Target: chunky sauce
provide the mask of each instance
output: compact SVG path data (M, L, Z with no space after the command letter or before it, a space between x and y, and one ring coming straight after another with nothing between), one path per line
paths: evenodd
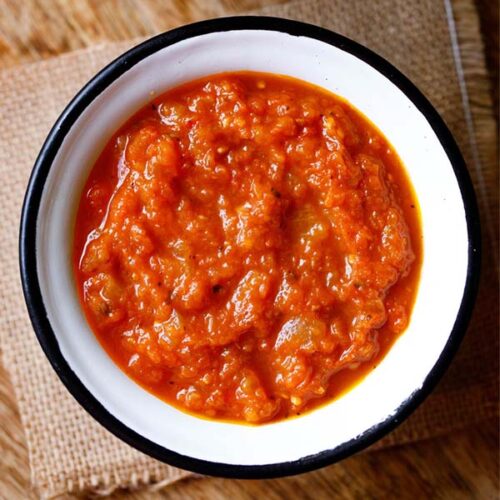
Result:
M268 74L241 72L211 76L168 91L138 112L111 138L93 168L84 189L77 214L74 249L76 283L88 322L106 351L129 376L152 393L179 408L207 417L259 423L294 416L335 398L373 369L408 323L418 283L421 258L421 233L416 199L397 154L376 127L347 102L319 88L294 79Z

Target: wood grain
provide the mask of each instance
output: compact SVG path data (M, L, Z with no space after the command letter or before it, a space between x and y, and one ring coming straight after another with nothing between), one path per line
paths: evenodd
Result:
M498 424L497 420L485 422L479 426L426 442L358 455L333 466L312 473L284 479L264 481L239 481L209 478L188 480L169 487L163 491L117 492L112 498L141 499L252 499L256 498L275 499L293 498L316 499L337 498L362 499L394 498L481 499L498 498L499 487ZM0 68L33 61L86 47L100 42L124 40L163 31L177 25L227 12L237 13L272 3L281 3L280 0L194 0L190 1L130 0L0 0ZM9 500L38 498L30 485L28 454L12 388L4 369L0 367L0 498ZM487 13L483 23L488 49L488 60L498 61L498 30L494 41L496 26L491 21L491 3L487 0L477 0ZM472 90L472 107L481 127L481 117L490 112L481 97L488 89ZM458 23L467 24L467 13Z
M273 500L297 498L316 500L336 498L357 499L377 499L392 498L401 500L425 498L442 499L480 499L495 498L497 487L496 471L498 467L498 455L490 443L498 441L498 431L495 421L479 428L458 433L452 436L393 449L362 454L316 472L284 479L261 481L239 481L211 478L188 480L173 485L160 493L120 493L110 498L131 500L160 499L182 500L187 498L198 499L209 498L213 500L232 498L240 500L262 499Z
M499 36L499 0L475 0L479 13L482 30L483 40L485 47L486 60L490 74L490 79L493 96L494 109L496 110L495 117L498 124L499 96L499 47L500 43Z
M105 41L119 41L148 35L169 29L175 26L227 13L236 13L258 8L264 5L281 3L285 0L192 0L188 1L178 0L164 1L148 0L0 0L0 65L5 67L49 57Z
M401 500L423 498L464 500L497 498L499 458L497 448L499 438L498 421L486 421L480 426L459 432L452 435L411 445L360 454L335 465L307 474L288 478L264 481L239 481L214 478L192 479L175 484L161 491L120 492L109 497L114 500L167 500L205 499L216 500L229 499L248 500L259 499L274 500L295 498L317 500L335 498L368 499L396 498ZM0 500L36 499L37 495L30 486L28 457L21 424L16 408L13 391L5 370L0 366Z
M28 458L28 453L23 429L15 400L14 392L6 371L0 362L0 499L20 499L26 497L31 492L29 467Z

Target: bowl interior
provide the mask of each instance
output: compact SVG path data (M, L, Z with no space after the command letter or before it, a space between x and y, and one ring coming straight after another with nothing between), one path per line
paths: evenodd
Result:
M390 417L421 386L438 359L450 335L460 306L466 281L468 258L468 235L463 201L451 163L437 136L423 115L401 90L373 67L344 50L311 38L264 30L218 32L192 37L159 50L133 66L95 97L69 130L54 160L44 187L37 223L37 263L40 286L47 314L64 358L91 394L116 418L142 436L165 448L186 456L218 463L241 465L262 465L293 461L341 446ZM410 324L380 365L352 390L334 402L301 417L256 427L205 420L178 411L145 391L122 373L100 346L87 324L79 305L71 265L71 254L74 219L82 188L93 164L109 137L127 118L157 94L179 84L203 76L229 70L255 70L293 76L321 86L347 99L373 121L392 143L406 167L420 202L424 239L424 256L419 290Z

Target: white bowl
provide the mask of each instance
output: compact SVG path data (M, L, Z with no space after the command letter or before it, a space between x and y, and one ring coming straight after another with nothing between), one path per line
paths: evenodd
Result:
M156 458L182 468L208 474L235 477L269 477L303 472L335 461L365 447L388 432L410 414L436 384L457 348L469 319L478 282L479 264L479 223L473 190L461 154L441 118L416 87L381 57L340 35L306 24L272 18L242 17L207 21L180 28L151 39L119 57L96 76L74 98L53 127L34 166L23 209L20 238L21 271L26 301L36 334L50 362L71 393L90 414L121 439ZM73 275L71 253L75 214L81 190L93 164L108 139L125 120L157 94L194 78L230 70L253 70L288 75L319 85L347 99L378 126L399 154L409 174L420 203L424 241L421 280L410 324L377 368L359 384L337 400L303 416L258 427L199 419L172 407L148 393L126 376L107 355L90 329L80 307Z

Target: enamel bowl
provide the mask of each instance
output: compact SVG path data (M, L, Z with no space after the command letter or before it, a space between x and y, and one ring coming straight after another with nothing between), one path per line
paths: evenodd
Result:
M69 104L55 124L38 156L27 190L20 231L20 261L24 293L35 332L52 366L73 396L99 422L124 441L155 458L198 473L241 478L261 478L300 473L335 462L373 443L405 419L435 386L458 347L469 319L477 288L479 269L479 220L472 186L460 151L440 116L412 83L386 61L360 45L337 34L310 25L275 18L239 17L206 21L186 26L152 38L119 57L90 81ZM399 154L409 174L420 203L424 240L421 279L411 322L379 366L360 383L337 400L300 417L259 426L242 425L197 418L169 406L134 383L110 359L89 328L79 304L72 270L71 247L77 204L90 169L108 139L127 118L158 94L189 80L229 70L251 70L288 75L319 85L347 99L378 126Z

